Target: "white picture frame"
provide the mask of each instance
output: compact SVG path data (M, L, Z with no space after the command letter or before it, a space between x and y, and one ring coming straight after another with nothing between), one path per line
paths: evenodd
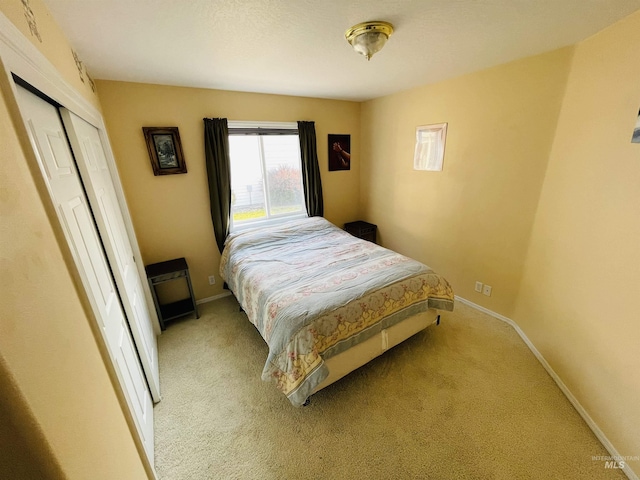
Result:
M447 123L424 125L416 127L416 142L414 154L414 170L431 171L442 171L446 139L447 127Z

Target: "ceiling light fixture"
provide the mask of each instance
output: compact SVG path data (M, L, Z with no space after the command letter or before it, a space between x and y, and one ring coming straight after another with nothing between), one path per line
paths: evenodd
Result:
M372 21L360 23L347 30L345 34L347 41L351 44L355 51L365 56L369 60L376 53L382 49L386 42L393 32L393 27L390 23L382 21Z

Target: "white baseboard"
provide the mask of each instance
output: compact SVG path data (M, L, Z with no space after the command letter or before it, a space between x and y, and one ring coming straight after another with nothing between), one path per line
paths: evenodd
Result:
M570 402L599 440L613 459L623 458L595 422L586 411L564 383L518 325L511 319L456 295L455 299L460 302L489 315L506 323L513 327L518 334L558 386ZM625 461L622 470L630 480L640 480L639 478Z
M220 299L231 295L231 292L228 291L214 296L208 297L202 299L196 300L196 304L198 305L206 303Z

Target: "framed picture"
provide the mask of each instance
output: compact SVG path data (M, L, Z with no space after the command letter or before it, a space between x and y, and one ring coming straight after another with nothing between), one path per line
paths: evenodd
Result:
M416 129L416 142L414 156L414 170L437 171L442 171L447 130L447 123L419 126Z
M178 129L177 127L143 127L143 131L153 171L155 176L173 174L187 173L187 170L183 155Z
M639 143L640 145L640 111L639 111L634 130L632 135L632 139L631 142L634 143Z
M351 149L350 142L350 135L342 134L328 134L328 149L329 171L350 170Z

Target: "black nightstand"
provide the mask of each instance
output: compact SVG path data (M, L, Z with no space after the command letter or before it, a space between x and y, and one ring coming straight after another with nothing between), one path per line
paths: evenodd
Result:
M377 225L362 221L354 221L356 222L344 223L344 230L356 237L376 243Z
M148 265L145 268L149 284L162 330L166 329L166 322L185 315L195 313L197 319L199 316L189 274L188 266L184 257L172 260ZM182 278L186 279L189 291L190 297L174 302L167 304L160 304L157 295L155 287L160 284Z

